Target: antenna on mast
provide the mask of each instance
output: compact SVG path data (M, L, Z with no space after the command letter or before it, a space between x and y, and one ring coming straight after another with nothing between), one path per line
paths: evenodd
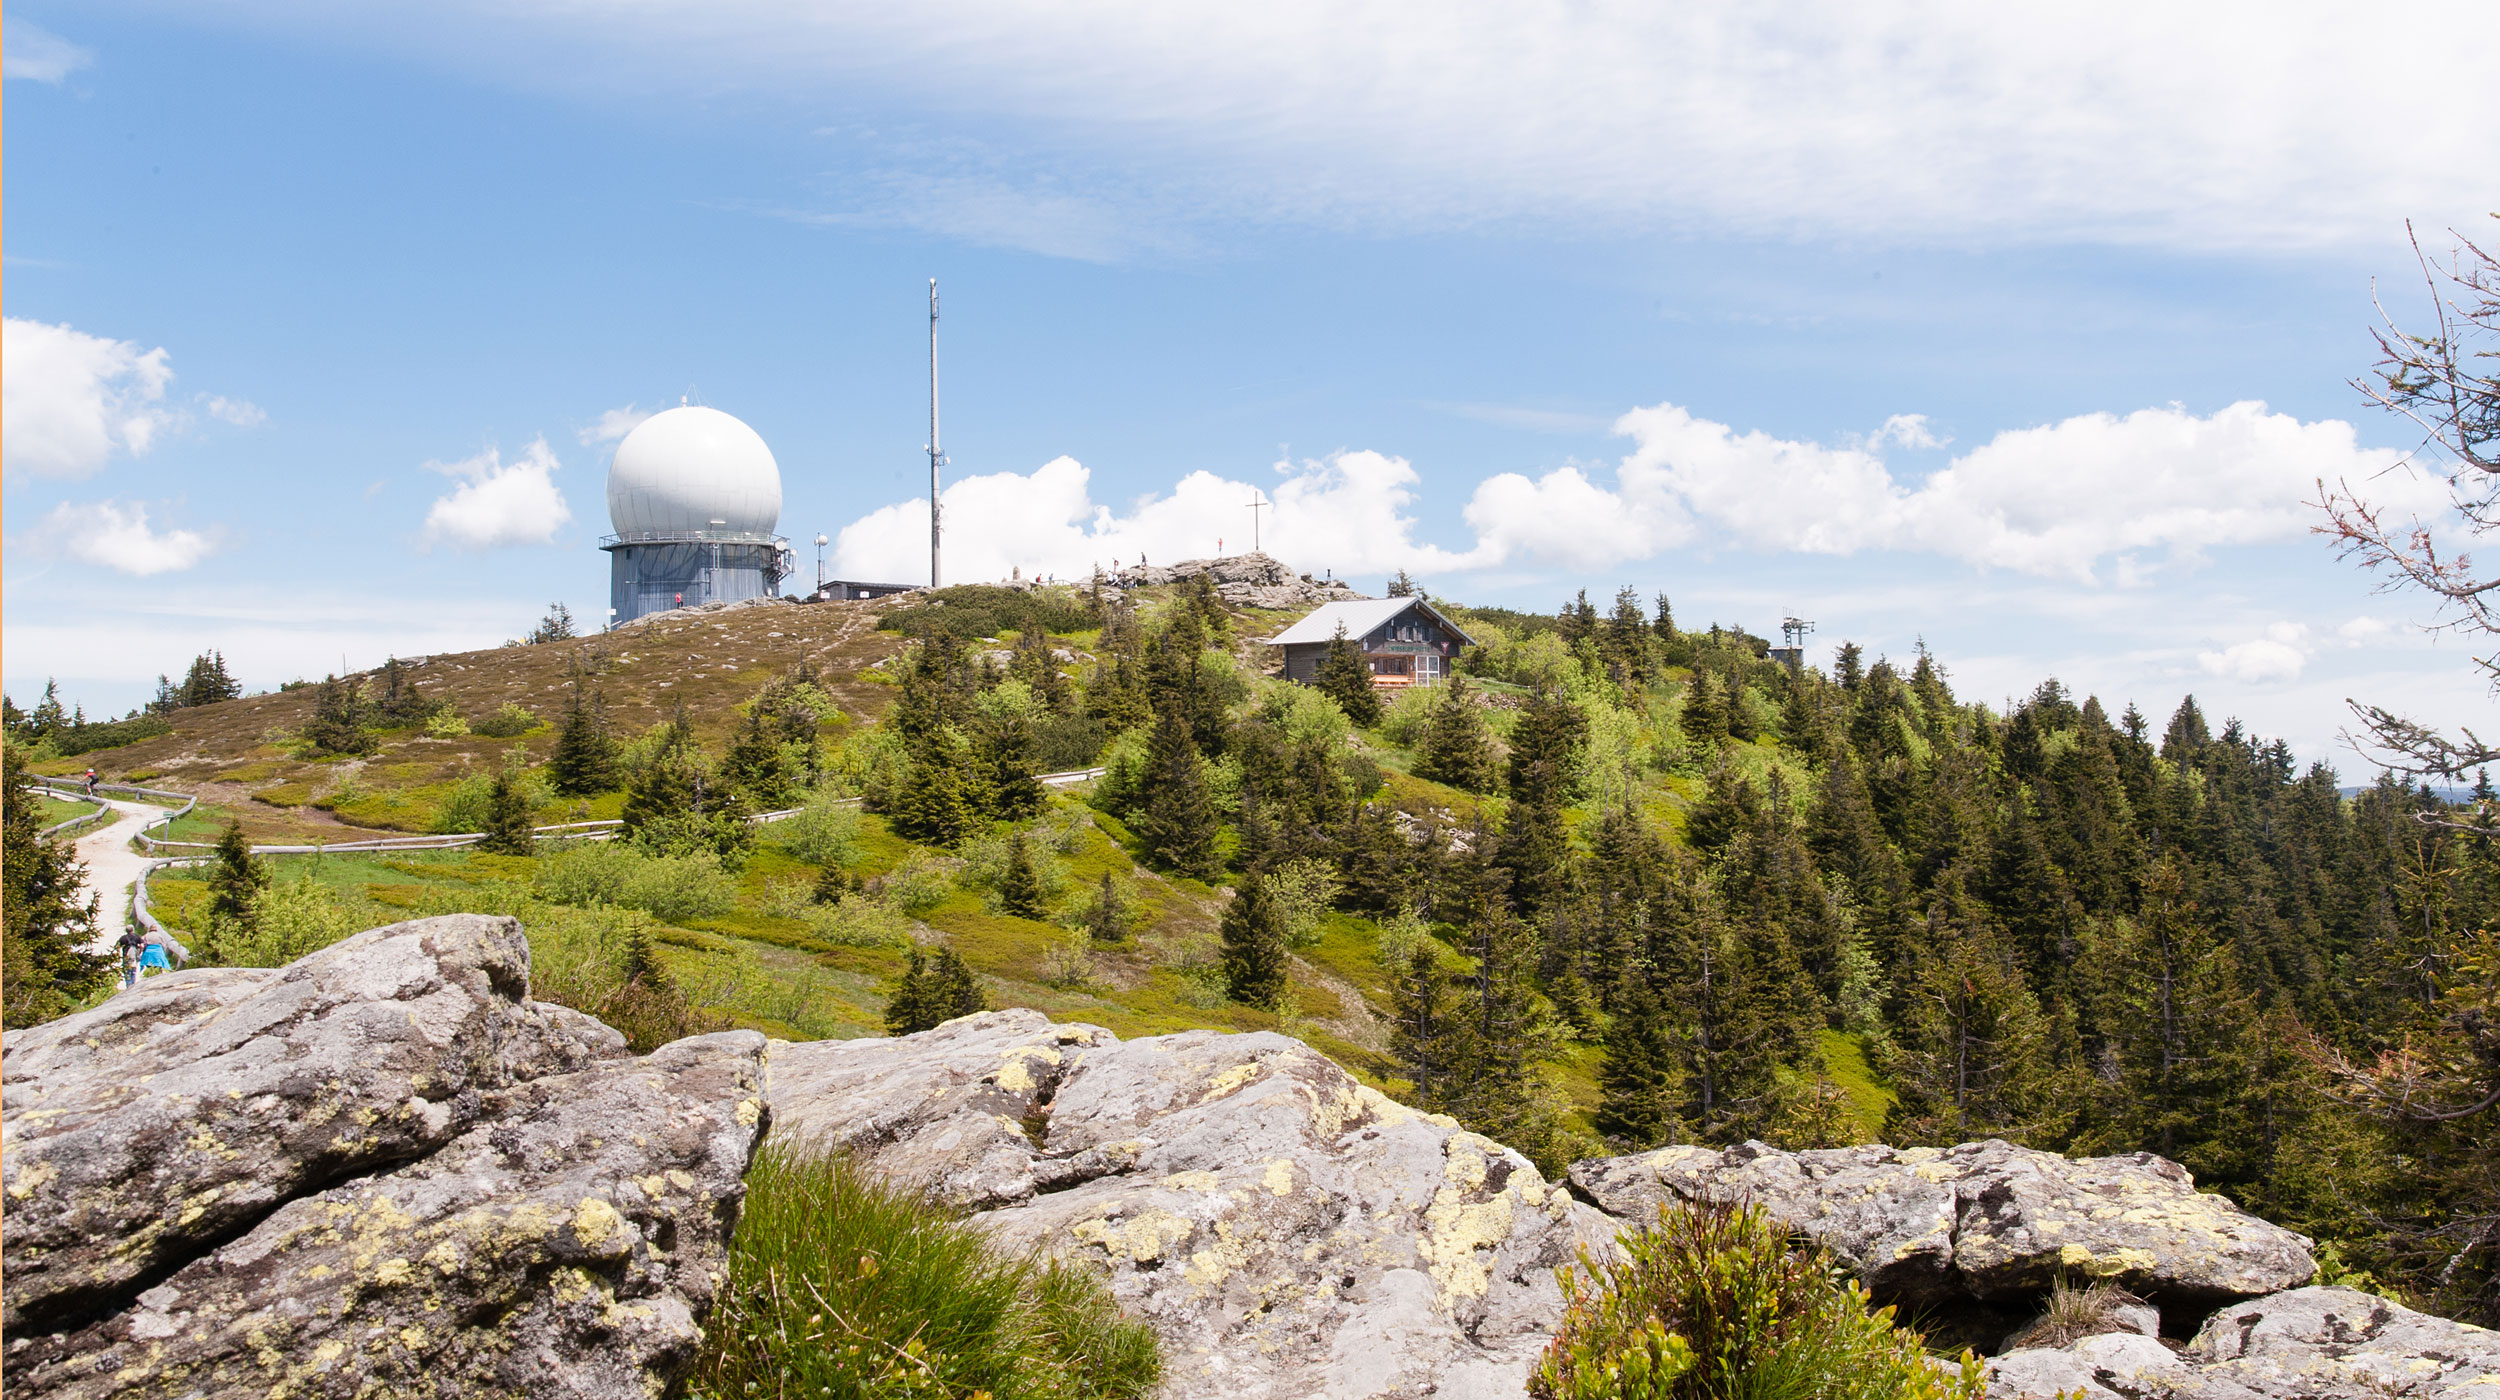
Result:
M940 445L939 424L937 333L939 317L939 299L936 279L931 278L929 287L930 431L929 437L931 532L930 543L930 586L933 590L941 586L940 548L941 523L940 472L945 459Z

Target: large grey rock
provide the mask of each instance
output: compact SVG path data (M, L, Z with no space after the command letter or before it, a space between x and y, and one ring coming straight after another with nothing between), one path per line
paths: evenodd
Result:
M1204 575L1211 579L1220 598L1235 606L1277 609L1308 606L1333 601L1365 597L1344 583L1297 573L1279 561L1259 551L1210 559L1189 560L1168 566L1146 565L1119 569L1106 576L1105 583L1124 588L1165 585Z
M955 1198L989 1204L978 1220L1012 1245L1087 1262L1104 1272L1122 1305L1154 1326L1166 1347L1167 1394L1241 1397L1514 1396L1562 1310L1553 1272L1584 1245L1603 1250L1614 1228L1507 1148L1377 1094L1301 1043L1279 1035L1194 1032L1123 1042L1100 1028L1052 1025L1032 1011L990 1013L902 1039L776 1047L768 1083L775 1128L850 1146Z
M1873 1146L1789 1153L1753 1142L1723 1151L1681 1148L1574 1164L1570 1179L1607 1212L1628 1221L1647 1221L1667 1199L1759 1201L1778 1219L1827 1244L1881 1295L1919 1304L1964 1298L2013 1301L2046 1291L2056 1277L2107 1278L2171 1306L2198 1308L2299 1286L2316 1273L2307 1238L2242 1212L2224 1196L2197 1192L2186 1169L2150 1153L2075 1160L1991 1140L1942 1149Z
M94 1010L7 1035L0 1079L0 1183L9 1205L0 1240L8 1283L0 1328L11 1334L75 1324L122 1307L146 1281L247 1230L287 1200L436 1151L474 1123L490 1091L523 1079L575 1069L610 1050L527 1000L528 948L519 925L509 918L454 914L369 930L279 970L206 969L153 978Z
M1989 1361L1987 1400L2131 1400L2176 1394L2176 1387L2192 1379L2177 1355L2159 1340L2131 1332L2112 1332L2086 1338L2062 1348L2021 1348Z
M100 1400L108 1396L651 1396L691 1364L702 1339L696 1321L712 1299L761 1118L762 1037L742 1030L678 1041L647 1057L536 1080L494 1095L483 1121L421 1161L290 1201L241 1238L183 1266L104 1322L11 1347L5 1357L10 1394Z
M953 1204L977 1209L1027 1199L1035 1193L1040 1175L1066 1170L1059 1163L1044 1165L1026 1123L1047 1104L1075 1049L1116 1043L1116 1037L1099 1027L1051 1024L1037 1012L1012 1010L962 1018L911 1038L794 1043L777 1047L770 1074L776 1136L846 1151L879 1173L913 1181Z
M2425 1315L2373 1295L2337 1287L2305 1287L2225 1307L2210 1317L2193 1341L2178 1355L2141 1337L2093 1337L2067 1348L2019 1350L1990 1362L1989 1400L2043 1400L2080 1394L2084 1400L2326 1400L2330 1397L2481 1397L2500 1392L2500 1333Z

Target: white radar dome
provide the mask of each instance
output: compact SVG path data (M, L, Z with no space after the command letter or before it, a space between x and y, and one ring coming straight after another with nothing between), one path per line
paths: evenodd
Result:
M681 406L656 414L631 430L616 448L607 482L607 499L613 530L626 540L645 534L773 535L783 500L776 460L761 437L739 418L705 406Z

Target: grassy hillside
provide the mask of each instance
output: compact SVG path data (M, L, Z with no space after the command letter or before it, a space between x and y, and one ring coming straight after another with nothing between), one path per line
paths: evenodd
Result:
M913 947L950 946L971 966L992 1006L1025 1006L1137 1036L1194 1027L1282 1030L1311 1042L1374 1084L1394 1088L1388 1022L1397 957L1416 935L1339 908L1307 914L1296 934L1284 1003L1270 1012L1226 999L1216 931L1236 872L1205 881L1151 869L1141 840L1084 785L1051 791L1040 814L1023 823L1048 894L1044 918L1013 917L999 908L1006 826L988 826L948 849L903 838L889 815L858 809L891 737L882 733L911 631L952 630L982 666L1000 666L1027 638L1012 622L1030 621L1074 694L1095 682L1099 626L1046 626L1093 620L1073 592L1038 614L991 590L950 590L944 606L898 614L890 602L755 607L667 620L598 637L421 659L407 673L424 697L471 726L518 705L539 723L505 738L443 732L443 723L375 730L368 756L322 756L302 737L315 705L312 687L173 712L170 734L81 758L111 777L199 792L204 803L173 835L206 842L232 819L259 841L340 841L474 825L475 798L498 767L543 775L575 686L597 692L627 756L680 715L702 751L724 753L767 684L806 673L830 704L814 718L821 768L807 819L768 829L712 899L644 899L645 943L701 1015L791 1038L882 1034L886 1000ZM509 909L553 945L587 908L614 913L616 893L586 897L571 869L586 859L545 843L529 858L467 851L277 858L272 940L255 945L265 958L285 955L372 922L452 909ZM1393 704L1380 726L1344 737L1356 770L1378 772L1372 803L1453 830L1500 817L1501 803L1417 776L1422 693ZM1612 735L1624 785L1605 789L1674 832L1701 788L1698 772L1654 759L1677 740L1665 710L1656 732ZM1230 668L1237 716L1278 702L1265 638L1298 615L1224 609L1209 665ZM1510 664L1480 666L1479 697L1493 734L1507 733L1540 654L1531 633L1478 619ZM1593 1026L1552 1055L1548 1070L1581 1133L1598 1099ZM1832 1063L1866 1132L1881 1121L1884 1094L1849 1038L1835 1034ZM207 882L168 874L154 882L159 909L175 927L206 931ZM562 798L531 784L538 823L616 817L626 799L621 790ZM1107 875L1129 913L1127 936L1107 942L1079 928ZM864 888L849 904L810 899L828 863ZM1788 761L1773 744L1733 743L1740 768L1761 774ZM1136 600L1147 627L1178 604L1162 588ZM1220 794L1244 781L1236 758L1210 768ZM1142 749L1142 733L1106 743L1105 758ZM1595 808L1595 792L1566 815L1576 832ZM601 933L614 963L631 934Z

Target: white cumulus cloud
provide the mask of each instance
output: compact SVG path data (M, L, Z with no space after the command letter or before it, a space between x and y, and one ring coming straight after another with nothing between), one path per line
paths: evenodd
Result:
M586 447L620 440L641 423L652 416L654 411L640 410L637 404L630 403L624 406L605 410L593 423L577 430L577 438Z
M101 469L116 452L139 455L180 419L164 405L165 389L174 376L166 349L142 350L136 343L89 335L72 327L16 318L0 321L0 357L8 368L0 380L0 448L10 468L49 476L82 477Z
M2391 624L2383 619L2367 615L2354 617L2336 628L2337 636L2349 644L2357 646L2365 644L2391 630Z
M1316 460L1276 464L1274 483L1259 485L1194 471L1165 492L1137 499L1123 512L1092 500L1089 470L1072 458L1058 457L1027 475L1009 472L964 478L944 488L945 577L956 582L1006 578L1014 570L1084 579L1095 566L1133 565L1142 554L1153 564L1250 550L1254 491L1267 503L1257 530L1265 551L1299 567L1358 573L1457 567L1463 558L1414 540L1414 522L1406 512L1417 496L1418 474L1405 459L1355 450ZM927 578L928 510L924 499L886 505L840 531L832 563L841 576L876 581L910 581Z
M2444 484L2397 468L2400 452L2359 447L2351 424L2336 420L2305 423L2251 400L2200 416L2178 407L2086 415L1997 435L1921 478L1897 476L1882 454L1888 444L1920 451L1943 444L1921 415L1899 415L1838 445L1784 439L1703 419L1673 403L1632 410L1614 425L1635 445L1611 470L1571 464L1534 477L1501 472L1477 484L1461 513L1475 539L1463 549L1418 540L1413 515L1422 477L1406 459L1366 450L1277 466L1264 529L1270 552L1299 566L1365 574L1404 568L1451 573L1540 564L1587 570L1696 547L1842 555L1878 550L1924 553L2033 576L2136 585L2211 548L2296 539L2312 526L2319 480L2354 480L2396 512L2436 513L2445 502ZM945 494L950 579L1003 578L1011 568L1081 576L1094 563L1164 562L1245 548L1252 485L1200 470L1120 511L1092 500L1086 468L1064 456L1030 474L1002 473L959 480ZM836 560L846 576L898 581L926 577L927 506L916 499L887 506L842 530Z
M1886 441L1920 448L1937 442L1922 418L1903 414L1851 445L1834 446L1737 431L1670 403L1634 410L1616 424L1636 444L1607 485L1570 466L1534 479L1507 473L1483 482L1465 511L1485 563L1522 556L1598 566L1694 544L1843 555L1869 549L1918 550L2030 574L2091 580L2113 558L2121 578L2143 576L2145 551L2191 561L2205 548L2295 537L2314 521L2310 500L2320 479L2372 480L2378 498L2400 508L2434 511L2441 501L2437 483L2391 470L2401 454L2358 446L2352 426L2339 420L2304 423L2249 400L2201 417L2178 407L2079 416L2046 426L2002 432L1914 484L1895 476L1879 453Z
M61 503L42 519L38 537L47 547L56 548L75 558L139 577L189 569L214 550L216 542L211 534L185 529L156 530L149 524L147 504L108 500L90 503Z
M2200 651L2197 663L2206 673L2251 685L2294 681L2300 677L2311 652L2308 626L2294 622L2273 623L2264 634L2217 650Z
M513 462L505 463L495 448L451 464L429 463L429 468L457 479L459 484L431 505L421 536L426 545L445 544L465 551L552 542L555 532L571 519L570 510L552 477L560 465L542 437L534 440Z
M70 73L91 65L93 53L31 22L12 16L0 17L0 74L10 80L29 80L52 84L59 84Z

